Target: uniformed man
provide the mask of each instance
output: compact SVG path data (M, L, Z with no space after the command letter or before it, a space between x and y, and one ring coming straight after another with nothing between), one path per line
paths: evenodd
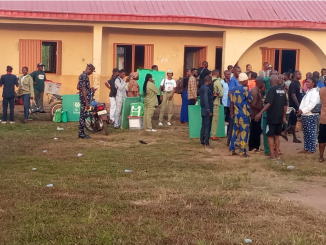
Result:
M87 135L86 135L84 131L85 125L85 121L87 117L87 109L88 111L90 107L91 97L91 89L90 85L89 76L90 75L94 72L95 72L95 68L92 64L88 63L86 68L84 72L79 76L78 88L79 92L80 103L81 105L80 110L79 129L79 133L78 137L80 138L87 139L91 137Z

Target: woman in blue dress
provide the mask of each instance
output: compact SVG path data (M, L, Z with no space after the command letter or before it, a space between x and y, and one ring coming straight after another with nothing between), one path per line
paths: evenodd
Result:
M188 84L189 78L191 74L191 70L189 69L187 72L187 77L183 79L183 92L181 95L182 99L182 103L180 117L180 122L183 124L189 122L188 111L189 102L188 97Z

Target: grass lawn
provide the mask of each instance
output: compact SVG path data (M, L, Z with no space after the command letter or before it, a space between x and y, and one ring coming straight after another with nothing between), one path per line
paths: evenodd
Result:
M213 244L244 244L244 239L248 238L252 239L252 244L284 244L303 245L326 244L325 214L299 203L284 200L278 196L286 192L294 192L308 186L323 186L326 182L326 166L318 163L318 155L308 156L297 155L294 150L283 155L283 160L288 165L295 165L295 169L290 171L261 155L254 155L247 159L228 156L224 140L213 144L214 149L212 153L206 153L196 139L189 139L187 126L174 126L162 129L155 133L125 130L117 131L112 130L110 135L93 134L90 140L77 140L77 123L58 124L66 130L56 131L57 123L36 121L29 124L0 125L0 244L196 244L200 245ZM140 144L139 140L147 141L148 145ZM77 153L82 153L83 157L77 157ZM126 168L133 171L126 174ZM46 187L51 182L54 186Z

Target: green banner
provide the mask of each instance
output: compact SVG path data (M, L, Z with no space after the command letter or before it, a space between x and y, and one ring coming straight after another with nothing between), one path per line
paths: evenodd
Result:
M145 81L145 78L147 74L151 74L152 75L155 82L156 87L159 89L162 81L165 77L165 71L159 71L144 69L138 69L139 77L138 82L140 89L140 93L142 96L143 92L143 85Z

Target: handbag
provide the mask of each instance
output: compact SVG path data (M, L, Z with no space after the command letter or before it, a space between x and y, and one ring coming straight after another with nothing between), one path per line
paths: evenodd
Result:
M320 115L321 111L321 103L318 104L313 108L311 112L314 113L319 113Z
M40 110L37 106L35 100L32 100L32 104L33 103L29 110L31 114L32 113L39 112Z

